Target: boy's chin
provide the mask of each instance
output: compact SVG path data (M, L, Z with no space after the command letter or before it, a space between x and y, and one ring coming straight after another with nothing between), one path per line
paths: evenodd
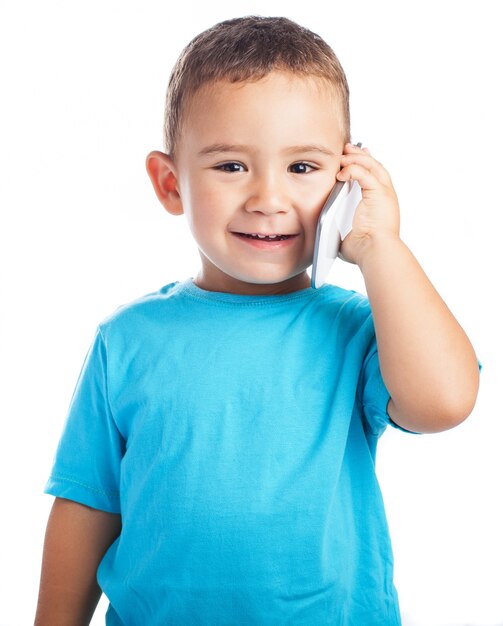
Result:
M255 290L259 293L283 293L306 288L310 286L310 279L305 269L295 274L271 274L267 276L240 275L228 278L233 282L245 289Z
M225 291L238 294L263 294L284 293L310 287L310 279L306 271L308 265L289 269L267 264L256 267L247 266L237 267L228 267L220 266L210 260L201 253L202 267L196 282L200 287L214 291Z

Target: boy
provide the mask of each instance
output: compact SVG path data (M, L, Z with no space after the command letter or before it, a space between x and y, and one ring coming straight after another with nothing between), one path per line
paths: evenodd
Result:
M78 382L47 490L56 497L47 528L37 626L88 624L102 589L110 600L106 623L113 626L218 625L374 626L400 624L389 536L374 466L376 443L388 424L413 432L436 432L456 426L471 413L478 387L478 364L468 339L399 237L399 206L389 175L367 150L350 145L348 90L344 73L330 47L316 35L286 19L247 17L223 22L196 37L180 56L170 79L166 108L166 153L151 152L146 167L159 200L170 214L186 214L201 255L201 269L196 278L175 283L122 308L100 325ZM316 220L335 180L358 180L363 197L341 251L345 259L360 266L369 298L328 285L312 290L306 270L312 261Z

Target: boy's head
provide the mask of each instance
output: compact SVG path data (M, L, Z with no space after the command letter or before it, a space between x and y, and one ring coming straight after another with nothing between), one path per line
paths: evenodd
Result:
M184 114L196 93L203 85L222 81L237 82L250 82L259 80L274 70L288 72L301 77L315 77L324 81L333 88L337 96L344 143L350 141L349 89L344 71L331 47L320 36L284 17L265 17L252 16L228 20L217 24L195 37L181 53L171 73L166 96L164 131L165 152L174 156L184 119Z
M312 262L317 220L322 207L335 182L345 144L349 141L348 89L344 73L332 50L321 38L287 19L248 17L222 22L195 38L182 53L171 75L167 97L165 130L166 154L156 151L147 156L147 169L157 195L166 210L174 215L185 214L200 252L202 268L195 282L203 289L246 294L284 293L308 287L310 283L306 271Z

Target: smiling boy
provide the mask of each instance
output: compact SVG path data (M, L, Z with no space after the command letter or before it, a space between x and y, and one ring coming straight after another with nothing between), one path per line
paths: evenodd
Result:
M348 91L344 74L332 50L319 37L284 18L249 18L226 21L196 37L181 55L170 79L166 111L166 153L151 152L146 167L159 200L171 215L186 215L202 260L197 278L175 283L122 308L100 325L78 383L46 492L57 496L47 529L37 625L88 624L102 589L110 600L107 625L301 625L364 626L400 624L390 540L374 465L377 440L388 425L415 432L436 432L457 426L471 412L478 388L478 365L470 342L400 238L398 202L388 172L367 150L350 145ZM362 200L341 251L345 259L360 266L369 298L329 285L313 290L306 270L312 262L317 217L335 181L352 178L362 186Z
M309 287L310 281L305 270L312 262L317 216L333 184L345 143L338 103L332 88L313 77L299 77L287 72L276 71L255 82L220 82L203 85L190 106L190 117L185 120L175 159L159 153L149 155L148 169L160 200L171 213L185 213L201 253L202 268L196 283L204 289L234 293L283 293ZM251 234L274 235L274 240L251 238Z

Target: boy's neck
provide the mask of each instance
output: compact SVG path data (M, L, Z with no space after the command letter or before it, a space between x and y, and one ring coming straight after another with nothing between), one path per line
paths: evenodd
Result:
M278 283L264 284L258 284L245 282L230 276L213 276L203 267L193 281L196 286L203 290L216 292L229 293L239 295L283 295L311 287L311 282L306 270L300 274Z

